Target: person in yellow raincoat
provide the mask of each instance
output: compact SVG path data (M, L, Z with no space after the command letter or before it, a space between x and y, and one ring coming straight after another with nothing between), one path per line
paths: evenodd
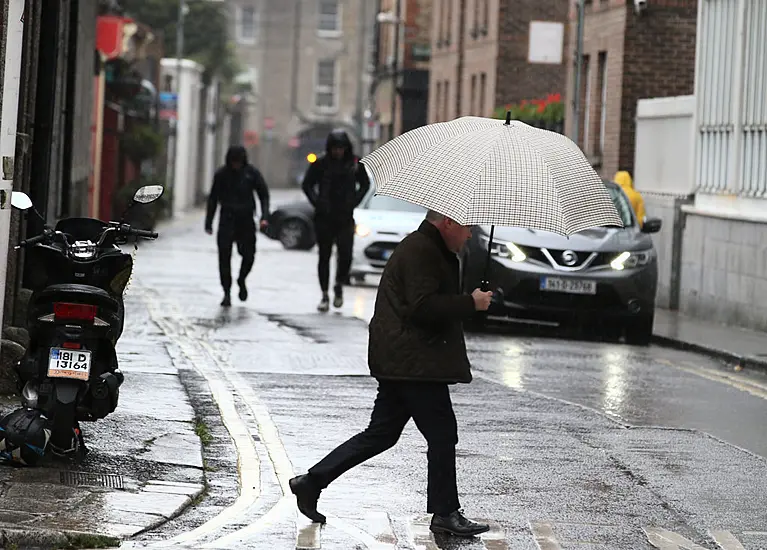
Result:
M628 198L640 225L640 229L643 226L646 214L644 201L642 195L634 189L632 178L628 171L618 171L614 177L614 182L620 186Z

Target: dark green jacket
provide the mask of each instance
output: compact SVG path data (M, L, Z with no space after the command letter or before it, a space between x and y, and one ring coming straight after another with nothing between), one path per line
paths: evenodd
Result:
M369 328L370 333L368 359L371 375L379 379L427 381L451 383L469 383L472 379L463 332L462 322L471 318L475 311L473 297L460 293L459 264L457 256L448 250L438 230L431 223L424 221L418 230L407 236L397 247L389 260L383 273L376 300L374 315Z

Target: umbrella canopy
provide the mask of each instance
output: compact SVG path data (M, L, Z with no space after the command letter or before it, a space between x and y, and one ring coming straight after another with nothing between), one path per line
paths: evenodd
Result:
M567 235L598 226L623 226L622 222L604 184L575 143L563 135L529 126L518 121L505 121L476 117L463 117L450 122L432 124L412 130L390 141L361 160L376 183L376 193L402 199L436 211L463 225L499 225L544 230Z

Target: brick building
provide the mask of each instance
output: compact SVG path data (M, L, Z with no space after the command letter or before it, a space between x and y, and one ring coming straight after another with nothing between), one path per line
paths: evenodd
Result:
M578 143L597 170L605 177L612 177L617 170L634 171L635 137L637 102L641 98L679 96L692 94L694 85L697 0L648 0L646 9L637 14L633 0L585 0L585 15ZM575 70L573 63L568 71L566 133L573 136L573 97ZM570 2L570 26L568 51L576 52L577 0Z
M426 124L428 120L428 95L431 48L432 0L380 0L381 13L398 17L401 23L379 23L378 33L375 102L377 119L382 129L381 138L384 142L392 137ZM396 81L396 93L391 87ZM395 105L392 111L392 104L394 99ZM395 57L395 43L397 52Z
M466 115L491 116L497 106L540 98L552 94L564 94L566 74L564 49L568 4L562 0L435 0L432 34L432 54L430 88L430 122L443 121Z
M375 3L365 0L318 0L311 2L299 0L228 0L231 17L231 33L243 71L238 80L251 86L241 130L246 144L271 186L297 185L307 168L306 153L323 151L327 132L336 127L345 128L355 144L359 144L362 115L370 84L369 64L371 59L375 19Z

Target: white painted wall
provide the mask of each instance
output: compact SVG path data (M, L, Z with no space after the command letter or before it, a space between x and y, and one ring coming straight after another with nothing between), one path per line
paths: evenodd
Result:
M694 144L694 133L693 118L695 107L695 96L680 96L675 97L644 99L638 101L635 154L635 170L634 177L636 190L644 192L673 195L688 195L694 192L692 157Z
M203 144L199 144L199 136L198 132L200 117L205 115L200 107L200 92L202 85L203 66L190 60L182 60L180 80L174 88L179 95L178 100L178 119L176 129L176 141L174 148L173 209L174 215L187 211L194 207L196 198L197 182L201 175L196 173L196 160L203 149ZM174 57L161 60L162 78L166 75L172 75L175 84L177 80L178 62Z

